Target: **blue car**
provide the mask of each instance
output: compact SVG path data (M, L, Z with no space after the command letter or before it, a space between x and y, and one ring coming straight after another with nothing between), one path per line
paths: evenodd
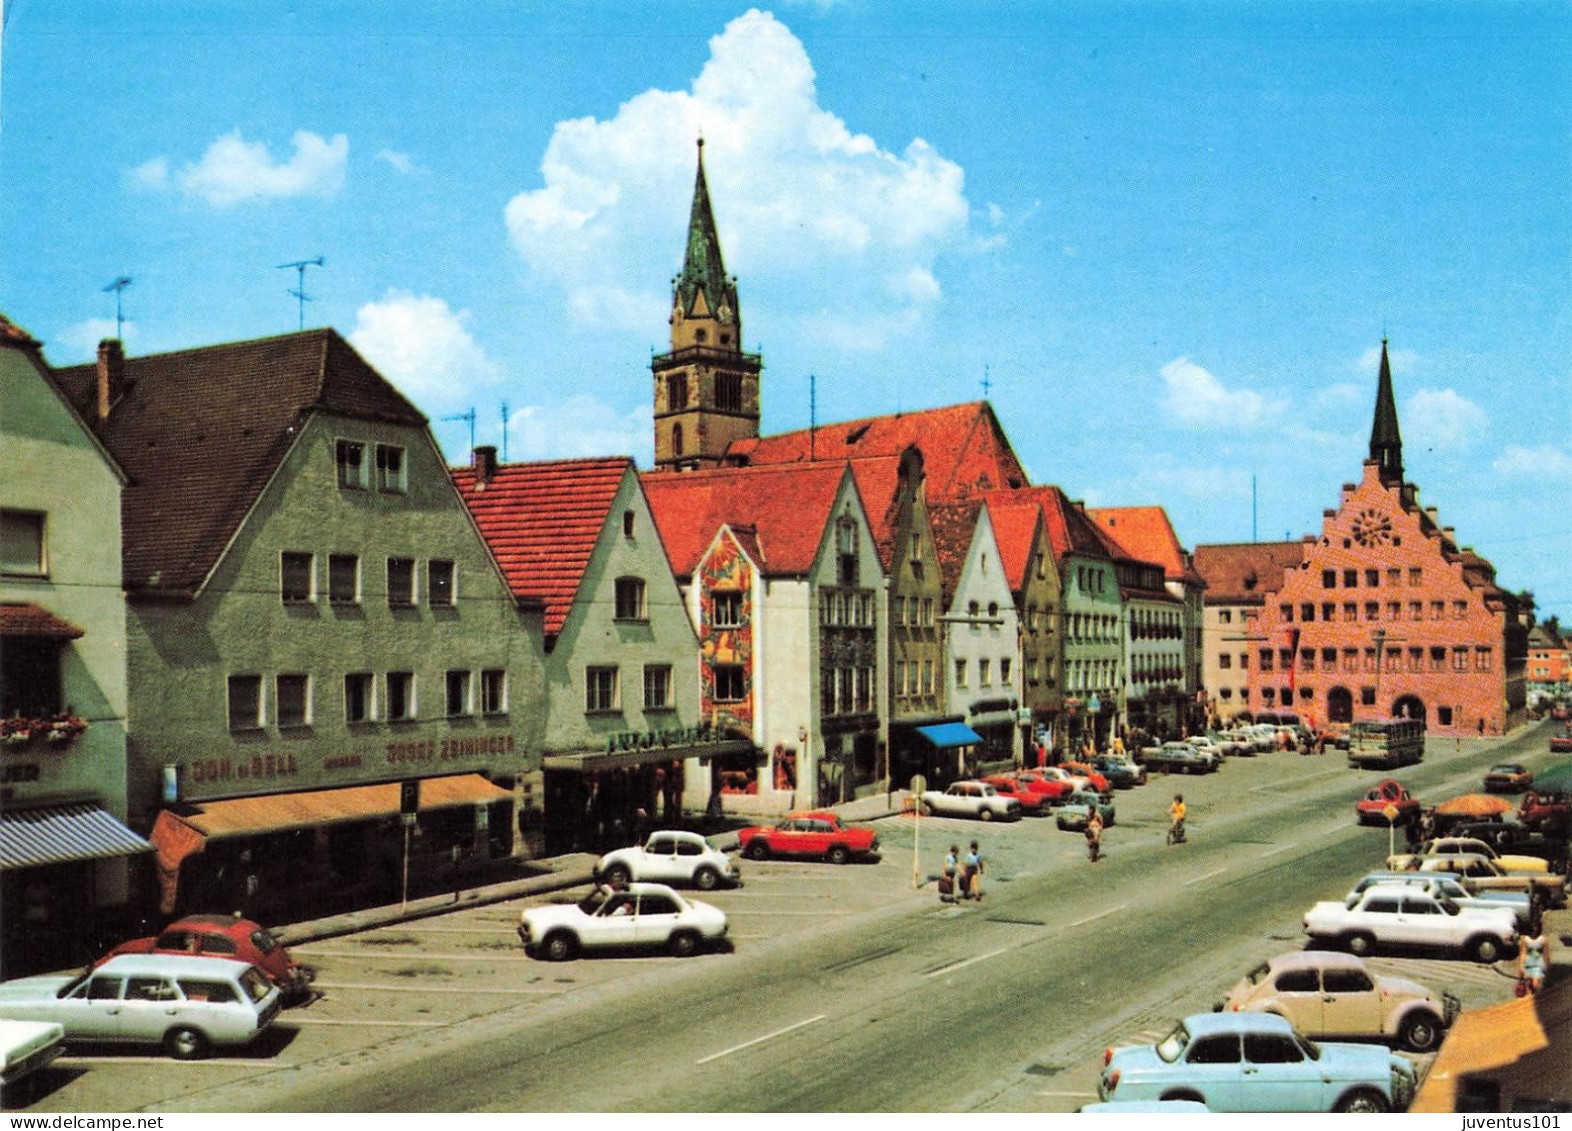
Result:
M1188 1016L1159 1044L1107 1050L1098 1095L1103 1102L1187 1100L1202 1103L1212 1112L1382 1112L1406 1110L1416 1090L1416 1073L1409 1061L1382 1045L1309 1041L1283 1017L1265 1013L1225 1012Z

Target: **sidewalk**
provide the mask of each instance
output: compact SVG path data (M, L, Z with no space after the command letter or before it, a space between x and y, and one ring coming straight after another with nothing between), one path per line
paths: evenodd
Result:
M598 854L578 853L528 862L534 874L502 882L487 884L382 906L359 909L280 926L272 930L279 942L288 947L458 910L590 885ZM829 807L849 822L865 822L901 813L905 790L888 794L880 794ZM713 846L731 852L739 845L735 829L707 837Z

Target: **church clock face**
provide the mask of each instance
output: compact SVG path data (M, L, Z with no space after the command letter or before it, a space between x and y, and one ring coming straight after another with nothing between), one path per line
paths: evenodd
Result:
M1365 508L1356 515L1351 526L1352 537L1362 546L1373 547L1389 543L1391 539L1392 525L1389 517L1376 508Z

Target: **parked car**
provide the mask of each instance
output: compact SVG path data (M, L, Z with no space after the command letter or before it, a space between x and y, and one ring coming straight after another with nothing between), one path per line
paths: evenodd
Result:
M703 902L687 899L664 884L635 882L623 887L598 885L578 903L554 904L526 909L521 914L518 932L528 955L561 962L589 950L665 949L678 958L692 956L705 944L723 940L729 926L723 911Z
M42 975L0 983L0 1014L9 1019L53 1022L62 1025L68 1045L81 1041L163 1045L170 1055L182 1059L201 1058L211 1047L247 1045L274 1022L281 1006L281 992L259 968L244 962L214 957L156 954L120 954L80 975Z
M1483 781L1483 789L1487 792L1517 793L1529 788L1533 780L1533 773L1521 763L1498 763L1486 772Z
M1459 878L1443 872L1378 871L1369 873L1356 882L1345 899L1353 900L1367 888L1382 883L1405 884L1420 888L1439 898L1447 899L1462 907L1508 908L1513 912L1515 925L1519 933L1531 924L1532 899L1528 893L1509 891L1471 891Z
M1531 789L1523 795L1516 818L1522 823L1531 827L1564 830L1572 823L1572 797L1564 794L1542 794Z
M1047 795L1051 802L1072 792L1076 787L1067 775L1061 776L1050 775L1046 769L1018 770L1013 776L1018 785L1030 791Z
M0 1019L0 1085L9 1088L53 1062L63 1052L64 1028L57 1022Z
M1552 736L1549 740L1548 746L1551 753L1572 753L1572 727L1568 727L1558 734Z
M1337 945L1363 958L1379 947L1425 947L1461 951L1481 963L1494 963L1514 949L1516 937L1515 918L1509 909L1465 907L1405 884L1375 884L1351 899L1318 902L1304 915L1304 930L1315 941Z
M1068 796L1054 811L1057 827L1063 830L1079 831L1085 829L1095 804L1105 828L1114 825L1115 806L1110 796L1092 791L1076 791Z
M983 781L994 788L1001 796L1014 799L1021 805L1022 816L1044 816L1051 810L1049 794L1032 791L1012 775L999 774L986 776Z
M1399 782L1391 778L1384 778L1355 803L1356 819L1360 824L1378 824L1384 826L1388 824L1386 812L1390 806L1398 814L1391 824L1405 824L1419 817L1421 810L1420 802Z
M617 849L600 857L592 873L597 881L621 886L633 881L649 881L690 886L706 891L722 886L739 886L741 882L739 870L732 860L698 834L683 830L662 830L651 834L644 845Z
M308 994L316 973L313 969L296 961L268 930L254 921L233 915L196 914L183 917L170 924L155 936L140 938L121 943L95 962L95 968L122 954L156 954L216 956L246 963L262 971L287 999Z
M1170 773L1197 774L1213 772L1218 768L1219 760L1213 755L1209 755L1184 742L1172 741L1157 747L1146 747L1142 752L1143 761L1149 770Z
M1062 763L1060 768L1085 782L1081 788L1088 788L1099 793L1107 793L1111 787L1107 778L1090 764L1085 762L1073 761Z
M1124 789L1145 784L1147 777L1147 769L1127 757L1108 754L1099 756L1091 763L1108 781L1114 789Z
M1533 828L1514 820L1470 820L1458 823L1449 830L1452 835L1477 839L1493 846L1498 852L1521 856L1529 856L1545 860L1550 870L1565 872L1568 855L1568 841L1566 836L1543 827Z
M738 835L743 855L749 859L761 860L776 856L822 859L835 864L845 864L855 858L870 856L878 850L878 839L872 829L844 824L839 815L831 811L792 812L774 826L755 826L741 830Z
M1416 870L1449 873L1462 879L1466 886L1476 891L1491 890L1517 891L1527 893L1551 907L1565 906L1565 877L1557 873L1508 871L1497 862L1479 854L1455 854L1438 854L1420 857Z
M1413 853L1392 855L1387 858L1387 867L1392 870L1403 870L1410 867L1415 857L1460 854L1470 854L1483 856L1494 861L1507 871L1530 872L1544 872L1548 870L1547 862L1543 858L1527 855L1503 855L1483 839L1453 835L1427 839L1420 843Z
M1002 797L992 786L980 781L957 781L943 791L931 790L923 793L920 800L923 812L928 815L964 817L990 821L996 819L1018 819L1022 812L1020 804L1012 798Z
M1271 1013L1287 1018L1297 1032L1315 1039L1370 1039L1394 1042L1411 1052L1433 1051L1460 1010L1460 1000L1449 992L1439 996L1415 981L1373 974L1358 956L1339 952L1311 950L1290 952L1262 962L1243 977L1216 1008L1220 1010Z
M1416 1071L1406 1059L1374 1044L1314 1042L1298 1033L1286 1018L1263 1013L1217 1012L1183 1018L1166 1038L1154 1045L1108 1049L1098 1095L1103 1101L1191 1100L1215 1112L1382 1112L1406 1109L1416 1089Z

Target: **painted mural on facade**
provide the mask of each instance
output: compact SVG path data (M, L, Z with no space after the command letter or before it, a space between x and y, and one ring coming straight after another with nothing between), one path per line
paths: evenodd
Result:
M751 735L754 717L753 692L753 632L752 623L753 565L729 533L724 533L700 568L701 631L700 643L702 715L717 728L732 728Z

